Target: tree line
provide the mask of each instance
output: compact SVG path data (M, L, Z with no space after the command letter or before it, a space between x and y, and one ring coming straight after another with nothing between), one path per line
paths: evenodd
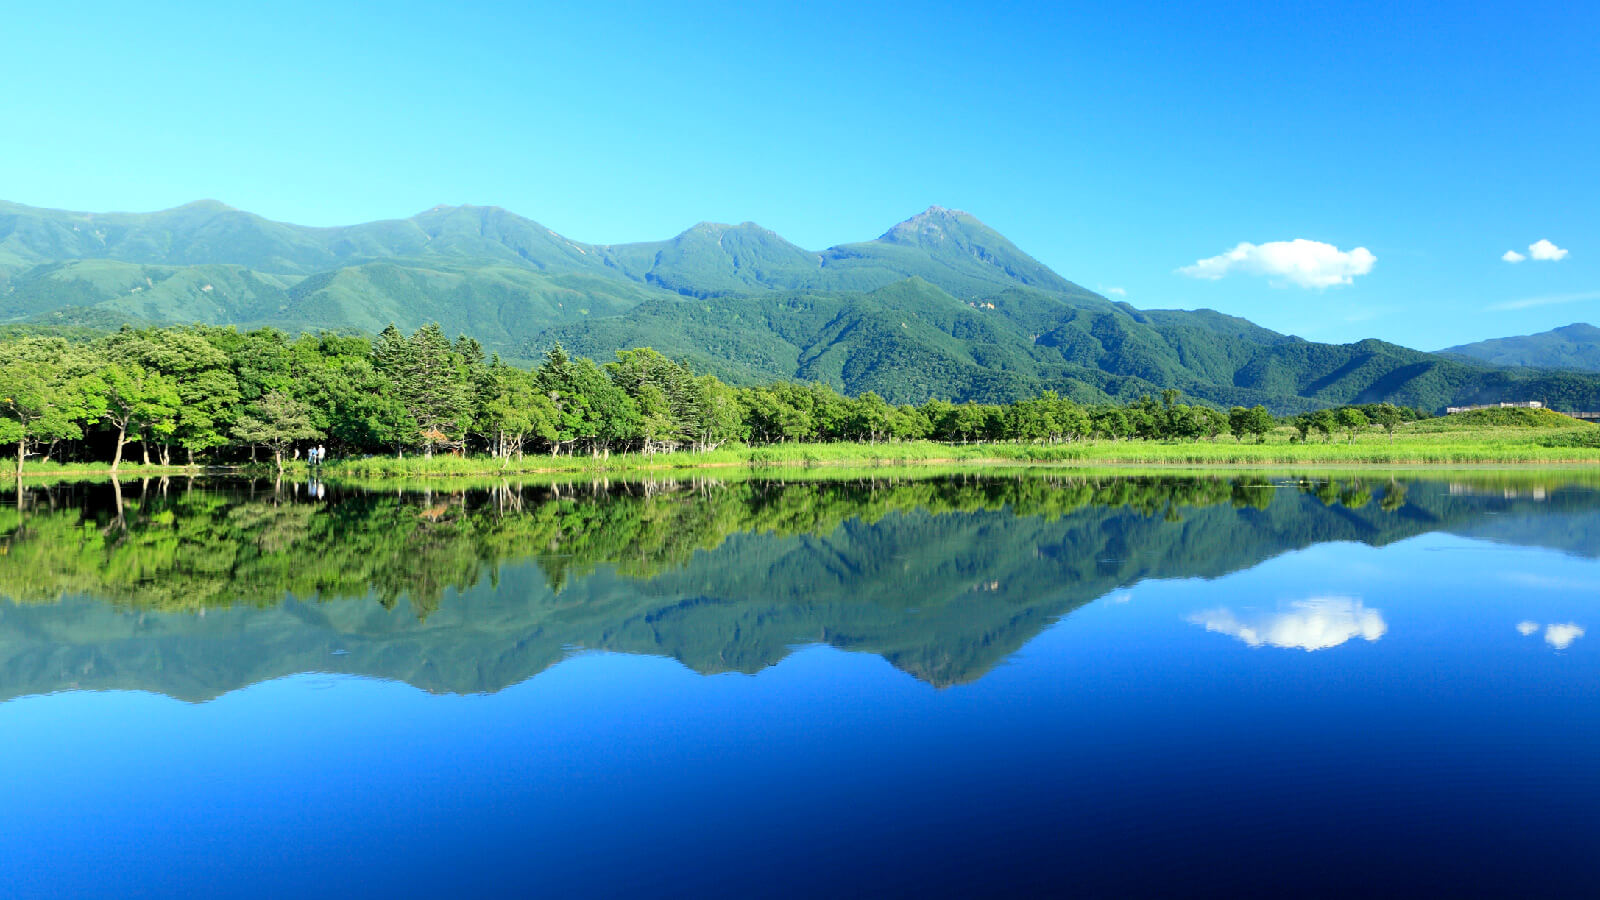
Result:
M556 455L707 450L732 443L936 441L958 443L1009 441L1059 443L1093 438L1146 440L1261 439L1280 422L1264 407L1221 409L1183 402L1176 389L1125 404L1081 405L1053 392L1007 404L950 403L939 399L894 406L871 391L851 398L823 384L787 382L736 388L646 348L620 351L604 365L553 347L531 368L507 363L467 336L449 339L435 323L407 335L391 325L375 338L324 333L292 336L271 328L248 331L212 326L129 328L85 341L35 336L0 337L0 445L14 445L18 472L28 459L108 460L113 471L136 450L146 464L192 465L272 459L279 468L303 447L325 442L334 455L480 453L505 460L532 452ZM1301 439L1380 424L1389 428L1420 413L1387 405L1315 412L1293 420Z
M245 605L272 608L291 595L307 599L372 598L388 608L408 599L419 619L435 610L448 590L464 591L503 565L534 562L554 593L606 565L628 578L649 579L686 567L697 552L718 549L732 534L827 535L851 519L876 525L895 514L1000 512L1057 523L1077 517L1075 528L1100 535L1099 521L1125 512L1147 521L1140 534L1182 539L1164 526L1214 505L1266 510L1280 494L1274 482L1262 477L1119 477L1054 475L1023 478L881 478L800 482L691 480L635 483L521 484L451 491L332 491L326 500L309 501L266 480L215 487L178 478L145 478L27 488L17 502L0 502L0 595L23 603L50 603L84 592L135 610L184 611ZM1344 482L1301 481L1296 487L1330 505L1363 508L1380 484L1392 506L1405 498L1405 483L1355 480ZM805 572L809 586L821 590L837 573ZM1080 563L1105 575L1104 554L1084 554ZM1021 558L1037 559L1032 541L1014 547ZM1191 558L1210 566L1218 557L1208 547ZM1166 547L1157 557L1170 562L1183 556ZM936 542L928 550L930 566L945 546Z

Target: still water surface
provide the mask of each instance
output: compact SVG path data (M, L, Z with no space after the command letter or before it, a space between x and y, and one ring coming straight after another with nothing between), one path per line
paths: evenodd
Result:
M1600 492L1581 478L1549 475L1424 478L965 477L551 485L415 492L171 482L63 485L3 496L0 544L0 896L846 895L1071 893L1084 896L1290 894L1600 895L1600 810Z

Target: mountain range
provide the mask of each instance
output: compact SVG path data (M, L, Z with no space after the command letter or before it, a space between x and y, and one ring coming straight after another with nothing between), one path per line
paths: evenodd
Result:
M1478 360L1496 365L1577 370L1600 372L1600 329L1586 323L1572 324L1537 334L1492 339L1448 348L1440 353Z
M440 206L409 218L325 229L280 223L210 200L155 213L80 213L0 203L0 322L32 326L207 323L376 333L391 321L406 330L434 320L512 360L531 361L555 343L605 360L617 349L648 345L735 383L791 378L824 381L850 393L873 390L897 403L940 397L998 402L1051 389L1084 401L1134 397L1171 387L1218 405L1262 403L1281 413L1341 403L1387 401L1434 410L1453 403L1540 399L1559 409L1600 407L1600 376L1503 365L1465 352L1430 354L1374 339L1341 346L1311 342L1210 310L1143 310L1103 297L1062 277L968 213L933 206L871 240L810 252L757 225L701 223L666 241L613 245L584 244L498 207Z

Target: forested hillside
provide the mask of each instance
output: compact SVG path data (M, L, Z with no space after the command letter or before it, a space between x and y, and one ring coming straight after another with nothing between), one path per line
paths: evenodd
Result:
M1447 348L1442 354L1468 358L1502 366L1518 366L1589 371L1600 371L1600 328L1586 323L1575 323L1542 333L1494 339Z
M623 349L648 345L736 385L783 379L816 380L849 394L871 391L896 404L936 399L1003 402L1051 390L1083 402L1124 400L1170 388L1215 405L1257 405L1286 413L1340 404L1386 402L1435 410L1451 404L1539 399L1559 409L1600 408L1600 376L1505 368L1457 356L1424 353L1374 340L1331 346L1282 335L1210 310L1141 310L1103 298L1063 278L967 213L933 207L871 240L812 253L759 226L702 223L667 241L610 246L575 242L531 221L494 207L439 207L406 219L334 228L312 228L273 222L210 200L156 213L74 213L0 203L0 323L60 329L138 324L201 323L374 335L391 322L408 331L435 321L447 335L467 334L511 362L533 362L558 342L602 360Z

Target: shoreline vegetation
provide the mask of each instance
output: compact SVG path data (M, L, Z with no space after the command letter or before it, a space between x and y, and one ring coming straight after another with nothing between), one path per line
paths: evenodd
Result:
M907 468L998 469L1027 468L1077 469L1146 467L1154 469L1275 468L1306 466L1372 468L1425 466L1524 467L1600 465L1600 446L1539 441L1549 436L1518 429L1500 428L1463 431L1404 432L1392 438L1368 434L1352 442L1290 443L1288 434L1273 434L1264 442L1171 442L1084 440L1063 446L1013 442L950 444L921 440L875 444L806 443L760 446L724 446L714 450L557 456L526 454L519 459L449 455L393 457L381 456L335 459L315 468L300 460L286 460L280 476L289 479L316 478L327 481L440 478L493 479L551 475L602 476L685 474L702 471ZM27 480L118 476L124 479L191 476L276 478L281 472L273 463L195 466L126 463L115 473L106 463L47 463L34 463L22 474ZM1578 428L1600 431L1589 424Z
M326 445L329 461L316 469L325 478L389 478L901 465L1060 466L1502 465L1600 463L1600 427L1547 409L1495 408L1444 416L1382 402L1345 406L1279 417L1260 405L1227 409L1186 402L1178 389L1112 401L1080 402L1052 391L999 404L940 400L895 405L870 392L849 398L825 384L785 382L737 388L646 348L620 351L605 365L553 348L531 369L508 365L465 336L451 342L432 324L406 336L391 326L374 339L209 327L125 329L81 344L44 336L0 340L0 444L13 446L17 476L304 473L309 449Z

